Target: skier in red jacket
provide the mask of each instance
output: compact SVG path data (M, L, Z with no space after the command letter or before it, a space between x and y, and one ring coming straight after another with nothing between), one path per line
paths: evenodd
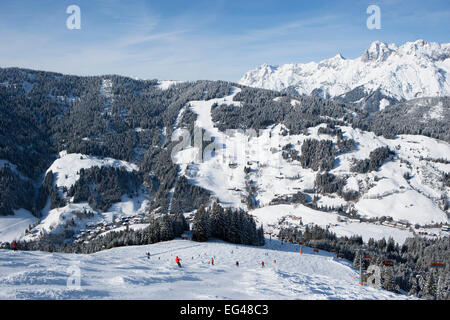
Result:
M261 264L262 266L264 269L264 262L263 260Z
M15 242L14 240L11 246L13 250L13 251L17 251L18 248L16 240Z
M214 258L211 258L211 264L214 265Z
M179 267L181 268L182 267L180 261L183 259L180 259L177 255L175 260Z

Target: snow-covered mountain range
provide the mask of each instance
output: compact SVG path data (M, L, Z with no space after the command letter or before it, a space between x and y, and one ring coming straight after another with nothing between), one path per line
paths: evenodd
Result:
M332 58L318 62L312 62L304 64L287 64L280 66L273 66L266 64L245 74L239 82L243 85L280 91L285 90L303 95L315 95L325 98L339 98L344 102L356 103L372 111L381 109L393 103L423 97L446 96L450 95L450 79L448 75L450 71L450 43L442 44L420 40L399 46L378 41L372 43L368 49L359 57L355 59L347 59L338 54Z

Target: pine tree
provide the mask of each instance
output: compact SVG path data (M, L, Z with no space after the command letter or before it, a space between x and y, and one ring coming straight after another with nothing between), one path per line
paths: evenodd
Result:
M232 242L233 243L239 243L240 238L239 233L239 219L237 211L232 211L231 209L227 212L229 212L230 220L230 226L228 234L228 241Z
M418 294L419 290L419 288L417 278L412 275L410 275L409 282L411 285L411 287L408 293L408 295L416 296Z
M449 277L446 273L441 273L438 279L436 291L436 299L439 300L445 300L449 299L449 289L450 291L449 284Z
M211 235L220 239L224 239L225 235L226 225L223 213L223 208L216 202L214 202L212 206L211 213Z
M434 272L432 271L428 273L428 277L427 277L425 286L424 291L424 293L428 300L429 299L435 299L436 297L436 286Z
M395 242L393 238L391 237L389 237L386 247L386 252L388 252L389 253L394 251L395 249Z
M261 225L257 232L258 236L258 245L262 245L261 246L265 244L265 242L263 226Z
M160 227L160 237L162 241L165 241L170 240L174 238L173 228L169 215L167 215L167 214L163 216Z
M354 258L353 263L354 268L355 268L359 269L360 265L360 253L361 252L357 251Z
M210 228L208 215L204 207L200 207L197 211L194 217L193 226L193 235L192 239L195 241L203 242L208 240L210 236Z
M390 291L394 291L395 289L395 283L393 271L392 268L394 267L386 267L384 271L384 276L383 289Z

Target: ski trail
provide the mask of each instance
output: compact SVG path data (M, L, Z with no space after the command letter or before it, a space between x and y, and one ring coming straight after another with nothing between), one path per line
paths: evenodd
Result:
M103 251L90 255L86 255L33 252L15 252L0 250L0 299L165 299L175 300L222 299L255 300L264 299L288 300L295 299L405 299L410 298L385 291L359 286L357 281L351 277L357 277L357 272L345 263L335 261L325 253L321 255L306 254L302 255L293 250L295 246L284 246L278 250L268 244L262 247L236 245L214 240L199 244L188 240L175 240L143 246L121 247ZM77 265L80 270L81 287L78 291L67 286L67 280L70 275L69 268ZM180 256L182 269L175 262L175 256ZM149 260L146 256L146 252L153 253ZM261 268L261 261L265 261L265 267ZM214 257L214 266L209 262ZM239 266L234 265L239 260Z

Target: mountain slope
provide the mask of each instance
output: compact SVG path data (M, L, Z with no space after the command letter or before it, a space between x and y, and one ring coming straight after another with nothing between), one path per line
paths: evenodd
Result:
M314 254L311 248L304 247L302 256L298 251L298 246L287 244L281 246L279 241L268 242L263 248L229 244L218 241L212 241L201 243L179 240L174 240L146 246L116 248L89 255L64 254L35 252L16 252L0 250L0 299L173 299L177 300L216 299L240 299L244 300L279 299L407 299L408 297L364 286L358 285L358 275L349 262L325 252ZM74 267L79 267L81 284L79 290L66 286ZM183 268L179 269L174 260L176 256L181 257ZM208 264L213 256L215 261L214 265ZM151 252L151 258L147 259L146 252ZM265 261L265 268L261 267L261 261ZM239 266L234 265L239 260Z
M290 130L274 114L271 119L275 124L260 128L261 122L256 118L263 112L261 107L252 112L251 105L245 102L251 91L236 88L230 96L206 101L191 101L190 110L197 115L196 126L206 131L206 137L214 137L213 143L207 138L203 147L187 145L174 156L184 175L193 183L212 192L215 197L228 206L252 209L282 204L300 205L288 197L301 193L306 193L306 203L312 204L312 199L317 197L314 209L322 209L336 213L344 206L347 213L354 211L361 217L377 219L386 216L419 224L448 223L447 209L444 204L450 196L450 189L441 183L442 174L450 170L450 144L439 140L421 136L403 135L386 138L343 124L330 128L330 117L316 117L319 124L312 123L303 131ZM304 149L305 144L310 140L330 143L334 147L350 142L349 150L335 152L331 157L331 164L326 170L305 166L301 158L309 153L321 152ZM363 172L355 168L355 164L373 156L373 151L387 148L396 154L394 158L384 161L374 170ZM320 191L316 180L325 170L343 182L343 190ZM293 109L298 104L275 98L269 109L283 110L287 108ZM334 218L327 218L324 225L336 223L336 214ZM318 224L322 214L316 211L316 219L309 220ZM357 194L356 198L347 198L350 192ZM442 113L443 118L448 119L448 114ZM182 135L176 130L174 135ZM232 130L225 129L234 126Z
M342 101L354 103L372 111L381 109L393 103L423 97L446 96L450 95L450 79L447 75L450 71L450 44L442 44L419 40L398 46L377 41L371 44L361 57L354 59L345 59L339 54L332 58L318 62L312 62L305 64L288 64L280 66L272 66L265 64L258 68L247 73L238 83L244 85L275 90L288 90L303 95L315 95L325 98L338 98Z
M202 81L161 86L159 81L139 81L117 76L77 77L19 69L0 69L0 120L9 125L0 128L3 139L0 150L0 238L8 242L19 237L29 240L48 233L58 236L60 242L89 241L102 234L131 225L142 226L154 215L169 213L191 214L202 205L208 205L214 197L224 206L246 209L258 217L260 212L272 212L282 208L282 218L291 214L312 223L331 228L340 235L370 235L378 239L392 235L401 243L408 236L426 231L414 228L415 223L426 228L427 233L446 236L438 224L449 224L450 174L449 98L419 98L371 113L331 100L307 96L298 96L223 82ZM267 229L277 233L278 221L261 219ZM407 221L394 228L401 219ZM10 232L9 227L16 226L17 230Z

